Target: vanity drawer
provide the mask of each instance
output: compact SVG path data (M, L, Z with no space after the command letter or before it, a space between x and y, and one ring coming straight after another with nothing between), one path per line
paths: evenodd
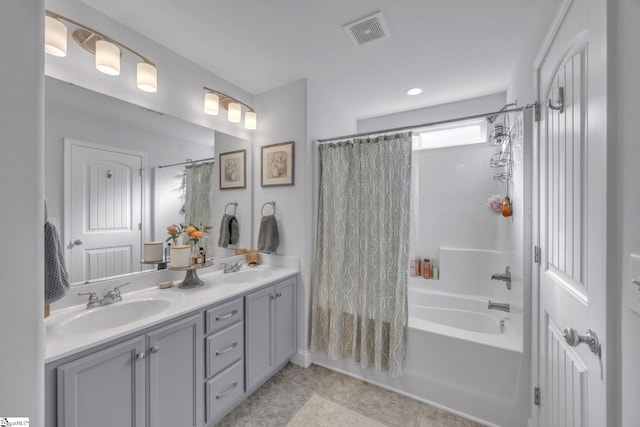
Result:
M206 325L205 333L210 333L219 331L243 319L243 301L241 297L237 299L213 308L206 311Z
M244 393L244 371L242 362L239 361L216 377L206 382L206 422L210 422L223 412L235 404Z
M206 360L206 377L208 378L217 374L235 362L241 359L244 353L244 328L243 322L239 322L234 325L206 338L205 343L207 355Z

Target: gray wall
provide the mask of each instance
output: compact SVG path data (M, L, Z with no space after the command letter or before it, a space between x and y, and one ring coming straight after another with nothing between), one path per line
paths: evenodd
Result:
M43 223L44 219L43 200L43 52L43 0L28 1L10 0L0 2L0 55L3 59L0 63L0 103L1 107L0 122L3 153L0 157L0 194L3 201L0 218L6 233L5 243L0 247L0 268L2 275L0 286L0 343L2 353L0 360L0 416L30 417L31 426L43 426L44 384L43 357L44 351L43 328Z

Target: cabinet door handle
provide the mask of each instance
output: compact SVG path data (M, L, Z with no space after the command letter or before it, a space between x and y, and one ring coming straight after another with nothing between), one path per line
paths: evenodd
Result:
M273 300L277 297L275 295L271 294L270 297L271 300Z
M281 292L277 292L279 293L276 293L276 298L282 297L282 293Z
M235 340L230 346L224 349L216 351L216 356L226 353L234 349L238 344L237 340L236 342Z
M143 360L145 357L145 352L143 352L145 351L141 352L136 355L136 359L139 360Z
M159 351L159 347L157 346L153 346L155 347L152 347L150 351L152 352L150 353L158 353Z
M234 382L228 389L221 393L216 395L216 399L220 399L227 395L228 394L234 389L238 386L238 381L234 381Z
M219 316L216 317L215 320L218 321L230 318L238 313L238 310L234 309L234 310L226 314Z

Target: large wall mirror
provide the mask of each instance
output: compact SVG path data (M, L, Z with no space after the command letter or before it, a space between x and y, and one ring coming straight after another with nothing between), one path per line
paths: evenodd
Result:
M211 230L206 239L208 257L215 258L234 254L236 247L249 248L252 236L251 142L234 137L48 77L45 81L45 191L48 219L56 225L63 245L71 282L76 285L155 270L157 265L142 263L144 242L166 242L168 225L190 222L188 212L205 209L208 219ZM219 242L221 222L225 213L234 215L239 226L239 238L236 244Z

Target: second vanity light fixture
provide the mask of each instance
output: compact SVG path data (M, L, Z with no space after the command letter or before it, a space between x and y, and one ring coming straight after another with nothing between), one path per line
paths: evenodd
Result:
M95 64L97 69L106 74L116 76L120 74L120 65L121 53L123 49L141 60L137 65L137 87L141 90L147 92L157 92L157 70L155 64L139 53L97 31L75 21L53 12L46 11L45 20L45 52L54 56L63 57L67 54L67 24L77 27L72 34L73 39L83 48L95 55Z
M228 119L230 122L237 123L241 122L242 116L242 107L244 106L247 110L245 114L244 124L246 129L255 130L257 127L257 113L252 107L228 95L216 90L206 87L202 87L206 91L204 99L204 113L211 115L218 115L220 105L228 111Z

